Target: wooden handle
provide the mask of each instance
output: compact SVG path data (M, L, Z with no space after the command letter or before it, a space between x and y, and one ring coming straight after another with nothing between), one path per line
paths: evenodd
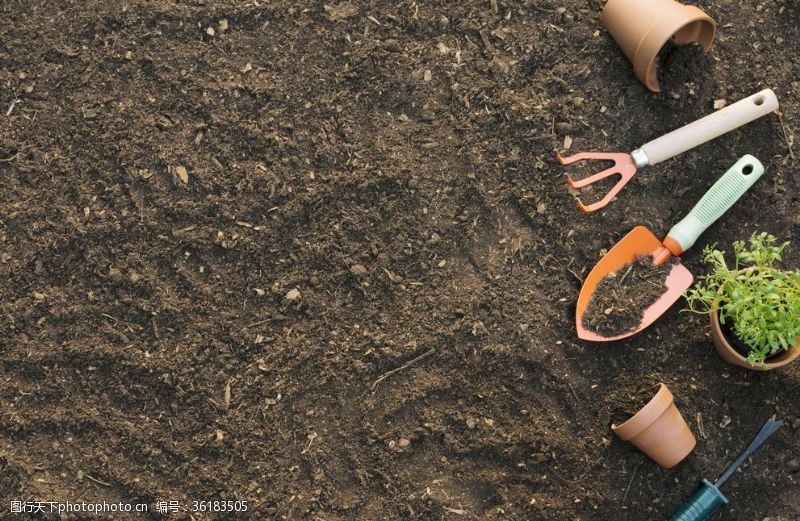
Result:
M684 126L650 142L641 147L647 156L649 164L655 164L670 158L753 121L778 109L779 104L775 93L770 89L765 89L700 119Z

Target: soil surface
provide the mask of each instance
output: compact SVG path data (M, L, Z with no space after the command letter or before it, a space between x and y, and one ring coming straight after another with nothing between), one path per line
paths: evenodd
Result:
M676 45L668 41L659 54L657 72L663 92L667 92L671 96L693 96L699 91L706 91L714 88L715 76L715 62L713 53L709 54L699 44Z
M675 262L675 258L662 265L653 265L653 256L640 256L635 261L625 265L617 271L608 274L599 282L591 296L582 320L583 327L604 337L611 337L632 331L642 324L644 312L662 296L668 289L665 283Z
M800 126L800 7L796 1L747 2L708 0L701 6L720 23L708 70L691 82L650 93L634 78L630 65L600 24L601 2L465 0L459 2L151 0L73 2L31 0L0 2L0 498L0 517L12 520L11 501L181 502L180 519L218 519L221 515L191 511L193 501L248 500L249 512L227 518L342 520L454 519L643 520L667 518L694 492L700 477L717 475L772 413L788 421L725 489L731 503L718 520L800 519L800 364L767 374L727 365L712 349L707 318L679 312L679 303L646 331L611 346L577 341L573 308L583 276L636 223L663 235L744 152L760 157L768 172L681 260L698 276L702 244L729 244L762 229L782 239L800 238L800 149L795 144ZM719 99L729 103L771 86L781 101L781 116L771 115L674 159L640 171L609 207L589 215L578 211L553 151L627 151L710 112ZM664 470L610 432L612 409L625 388L620 379L668 383L699 443L694 452L674 469ZM580 193L588 200L600 198L606 188L595 185ZM789 268L800 265L796 246L783 260ZM153 512L130 519L167 517Z

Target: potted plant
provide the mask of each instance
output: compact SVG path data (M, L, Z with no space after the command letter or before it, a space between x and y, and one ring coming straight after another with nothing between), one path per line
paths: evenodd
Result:
M704 262L711 265L713 271L686 293L689 311L710 314L713 341L718 352L727 361L749 369L772 369L788 364L800 355L800 270L788 271L775 267L788 243L778 245L775 237L766 233L752 234L747 244L742 241L734 241L734 266L728 268L723 251L707 246L702 254Z

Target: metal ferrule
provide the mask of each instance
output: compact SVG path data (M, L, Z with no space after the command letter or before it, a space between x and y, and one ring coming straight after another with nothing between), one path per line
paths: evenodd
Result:
M633 151L632 150L631 155L637 168L642 168L650 164L649 159L643 149L639 148Z

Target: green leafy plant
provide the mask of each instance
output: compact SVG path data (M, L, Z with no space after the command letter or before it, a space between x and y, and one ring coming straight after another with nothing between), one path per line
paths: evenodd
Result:
M728 325L740 340L750 347L748 362L754 365L763 364L767 357L789 349L795 345L800 337L800 271L786 271L775 267L775 263L781 260L783 250L788 246L789 242L778 245L775 237L766 233L752 234L747 244L743 241L734 241L734 267L728 267L723 252L712 246L704 248L703 261L712 266L712 271L685 294L689 311L706 314L712 313L714 302L718 303L720 323Z

